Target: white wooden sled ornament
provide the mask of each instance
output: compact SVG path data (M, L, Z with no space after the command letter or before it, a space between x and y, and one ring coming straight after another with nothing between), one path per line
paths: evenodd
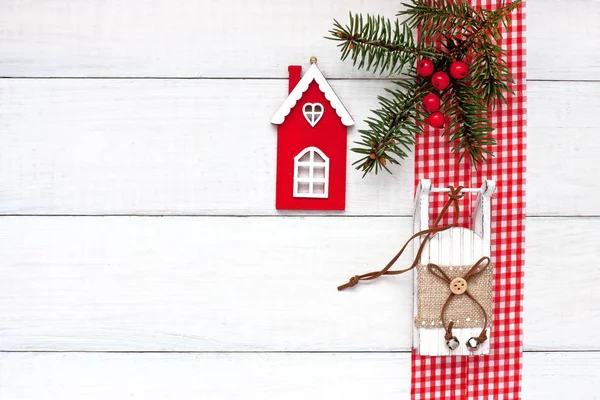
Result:
M472 215L472 229L460 227L454 227L434 235L425 246L421 256L420 266L415 268L414 279L414 312L415 320L413 334L413 346L420 355L440 356L447 355L484 355L490 353L490 340L487 340L478 347L476 351L470 351L465 344L473 337L477 336L484 326L480 316L473 316L480 325L476 327L462 328L454 328L453 333L460 343L456 349L451 350L446 346L445 331L439 322L426 322L417 319L418 311L418 275L428 273L424 266L430 263L459 268L476 263L483 256L491 257L491 197L496 187L494 181L486 180L481 188L463 188L461 192L477 194L477 198ZM449 188L432 188L431 180L423 179L418 186L415 201L415 207L413 217L413 230L417 232L429 229L429 203L430 195L436 194L441 195L449 192ZM491 338L491 312L490 312L487 334ZM414 244L415 254L419 246L420 242ZM421 236L420 241L425 240Z
M414 233L383 269L352 276L347 283L338 286L338 292L353 287L362 281L370 281L386 275L400 275L414 270L414 293L413 346L419 355L442 356L489 354L490 347L489 343L493 301L493 264L491 258L491 197L495 189L495 183L488 179L480 189L459 187L433 188L430 180L421 180L417 189L413 225ZM471 229L458 226L460 219L460 200L465 198L470 205L470 194L478 194L472 214ZM429 221L429 196L433 193L444 194L446 201L430 227ZM409 246L415 241L413 261L410 265L395 269L391 269ZM451 221L447 223L443 220L451 209L455 210Z

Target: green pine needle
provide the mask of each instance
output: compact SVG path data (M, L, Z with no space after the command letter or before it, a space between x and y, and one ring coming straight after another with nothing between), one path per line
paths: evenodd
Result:
M406 66L412 66L418 57L427 57L436 58L436 50L415 43L412 29L405 24L401 24L396 20L393 24L389 19L379 16L367 15L363 19L362 15L349 13L350 24L344 26L334 19L334 27L329 31L330 35L327 39L341 42L337 45L341 50L341 60L350 58L358 69L364 69L376 73L401 74Z
M451 120L442 132L453 152L460 154L460 160L466 159L475 167L493 155L492 149L496 142L492 135L493 131L489 118L489 108L507 101L506 94L512 92L511 85L513 80L505 58L507 52L499 46L504 31L510 30L510 14L521 5L522 0L515 0L494 10L476 9L466 0L411 0L397 16L406 18L404 22L392 21L381 16L350 14L347 26L335 20L328 39L338 42L342 60L351 59L355 67L376 73L407 76L409 79L394 81L394 88L386 89L386 96L378 96L379 106L365 121L367 129L359 130L361 138L351 150L362 156L354 164L364 175L385 170L391 173L389 166L399 164L408 157L418 134L423 133L426 116L421 105L424 94L435 91L429 81L416 76L415 65L419 59L430 58L437 69L447 71L454 61L465 60L470 66L469 76L461 81L453 80L451 86L440 94L443 106L441 111ZM419 36L413 33L419 28Z

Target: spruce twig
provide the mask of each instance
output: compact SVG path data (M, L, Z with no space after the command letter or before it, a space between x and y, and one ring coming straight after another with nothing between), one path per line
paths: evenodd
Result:
M349 25L344 26L334 19L334 27L329 32L331 36L325 38L341 42L338 46L341 50L341 59L345 60L349 57L353 60L353 64L359 69L364 69L382 74L386 71L390 74L401 74L407 65L413 65L418 57L437 57L434 49L422 46L415 42L412 30L405 24L400 24L397 20L393 23L387 18L367 14L364 19L362 15L350 13L350 21Z
M444 133L448 139L448 144L452 146L452 151L460 153L459 162L466 156L471 164L476 167L478 163L486 161L487 157L494 155L489 148L497 143L494 138L489 135L494 131L488 118L486 118L487 108L485 101L475 90L473 86L470 82L458 82L454 84L452 91L452 96L448 96L450 101L450 106L447 114L451 117L449 126Z
M504 30L509 29L512 12L522 4L522 0L516 0L493 10L472 7L468 0L411 0L396 16L407 17L406 22L392 21L381 16L350 14L349 24L344 26L335 20L328 38L339 42L342 61L351 58L356 68L393 75L408 74L409 80L396 81L394 87L386 90L387 96L379 96L379 106L366 121L368 128L359 131L361 139L353 150L363 156L353 164L365 174L385 169L389 172L388 164L398 164L407 157L415 141L415 136L423 132L424 113L420 105L425 93L434 91L428 80L416 76L414 66L419 59L430 58L437 69L447 71L453 62L463 60L470 65L469 77L461 81L453 79L450 87L441 94L444 106L443 113L451 119L441 134L446 136L452 151L460 154L460 160L466 159L475 167L493 154L491 148L495 143L487 108L506 102L506 93L511 91L512 77L505 58L507 52L499 46ZM418 28L421 34L414 37L413 30Z
M463 33L467 30L473 31L477 28L478 24L475 11L467 1L461 0L457 1L437 0L413 0L412 4L402 3L407 9L398 12L397 16L408 16L406 23L411 29L420 29L421 38L428 41L432 41L441 36L456 36Z
M359 145L351 150L364 156L353 163L359 170L363 171L363 176L371 172L378 173L382 168L391 173L386 163L399 165L400 161L407 158L410 151L415 142L415 137L423 131L423 126L418 122L421 118L420 106L423 96L432 86L426 81L422 81L420 85L414 85L410 80L394 81L396 86L392 89L386 89L388 97L382 96L378 97L380 108L372 110L373 116L366 119L368 129L358 130L362 137L361 141L354 143Z

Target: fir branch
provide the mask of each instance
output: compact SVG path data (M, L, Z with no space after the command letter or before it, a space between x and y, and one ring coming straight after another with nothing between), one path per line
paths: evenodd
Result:
M350 57L356 67L374 72L396 74L407 73L413 80L395 82L396 88L386 90L388 96L378 96L379 106L366 121L368 129L358 130L362 138L352 150L363 156L353 164L365 174L385 169L389 172L388 164L399 164L408 154L415 142L415 136L423 132L424 111L420 109L422 98L428 92L435 92L428 79L417 78L414 70L417 59L431 58L437 71L448 71L454 61L463 60L470 65L469 77L462 80L452 80L452 85L441 94L443 107L440 111L450 119L442 134L446 136L452 151L460 154L460 161L466 157L474 167L494 154L489 148L497 143L491 135L493 131L488 115L488 106L506 101L506 93L511 91L512 77L506 61L506 51L499 46L504 29L510 29L510 14L521 5L522 0L515 0L494 10L474 9L467 0L411 0L413 4L404 4L407 10L399 12L397 16L408 16L407 21L401 24L378 16L350 15L349 25L343 26L335 20L328 38L339 42L342 61ZM413 28L421 29L417 40L413 35Z
M521 5L522 0L516 0L507 5L503 5L494 11L482 10L484 17L484 23L458 46L450 52L451 57L457 57L466 49L473 48L469 51L474 55L471 64L471 72L475 88L481 92L487 104L495 107L497 102L506 103L505 92L513 92L509 85L514 83L510 70L505 59L506 50L498 45L502 38L502 27L508 30L511 20L510 14Z
M502 38L502 27L509 28L511 19L510 14L521 5L522 0L516 0L506 5L502 4L498 9L492 11L484 9L476 10L465 0L413 0L413 4L403 4L407 9L400 12L399 16L405 15L409 16L406 22L413 28L421 28L421 33L419 42L423 47L433 40L445 42L448 53L440 57L445 64L468 57L474 57L471 66L471 73L475 78L473 82L477 89L482 92L487 104L495 106L497 102L506 102L505 92L512 92L508 83L514 83L505 59L506 51L497 45Z
M502 38L501 26L508 28L511 20L510 14L521 5L522 0L515 0L506 6L502 5L502 6L493 11L485 10L481 12L482 17L479 21L477 29L470 33L465 34L465 40L454 50L455 54L459 52L464 48L468 48L482 42L488 44L493 43L497 44Z
M332 35L326 39L342 42L337 46L341 48L341 59L344 60L350 57L357 68L382 73L386 71L390 74L401 74L407 65L413 66L418 57L430 57L435 58L436 54L434 50L415 43L412 30L406 25L400 25L397 20L393 23L384 17L367 14L365 18L358 14L353 15L350 13L350 25L343 26L336 20L334 20L334 27L328 32Z
M490 135L494 130L491 125L489 119L485 117L488 111L485 101L470 82L455 82L453 89L444 99L450 102L450 107L445 113L451 117L451 122L444 133L448 138L448 144L452 144L452 151L460 153L459 162L466 156L472 166L476 167L478 163L486 161L488 155L493 155L489 147L495 145L497 141Z
M505 103L506 99L505 93L509 92L514 93L509 85L513 83L512 75L504 58L506 52L501 48L493 44L484 44L479 47L471 62L471 69L472 83L476 91L480 92L488 105L494 107L498 102Z
M475 9L465 0L413 0L412 4L402 3L406 9L399 12L396 16L407 16L405 23L413 29L421 29L420 38L429 41L433 41L440 36L456 36L464 34L465 31L475 31L481 22Z
M365 119L369 129L358 130L362 137L361 142L355 142L359 147L352 148L351 150L364 156L352 164L358 169L363 171L363 176L371 172L377 173L382 169L392 172L386 167L387 163L399 165L401 161L407 158L410 151L415 142L415 137L423 131L423 126L419 122L421 118L420 105L424 94L431 89L429 82L423 81L417 85L407 80L394 82L395 88L385 90L390 97L378 96L380 108L376 110L372 110L373 116Z

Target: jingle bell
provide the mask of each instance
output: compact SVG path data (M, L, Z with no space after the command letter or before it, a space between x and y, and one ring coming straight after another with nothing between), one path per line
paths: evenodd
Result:
M446 345L448 349L453 350L457 349L458 348L460 343L459 343L458 339L454 336L447 340L446 341Z
M466 343L466 345L469 351L472 352L478 351L477 350L480 344L476 337L471 337Z

